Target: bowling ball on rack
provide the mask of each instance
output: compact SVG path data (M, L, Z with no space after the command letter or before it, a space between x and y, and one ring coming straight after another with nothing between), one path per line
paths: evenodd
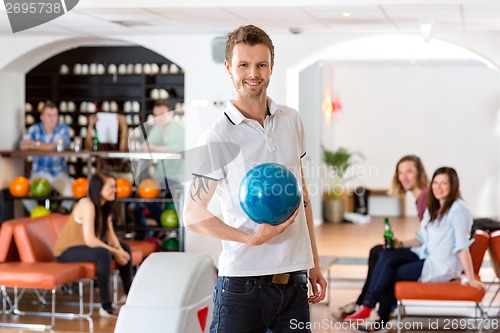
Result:
M30 216L32 218L36 218L45 216L51 214L51 211L43 206L37 206L31 211Z
M29 180L25 177L19 176L21 177L17 177L13 180L12 181L9 186L9 190L12 196L18 197L27 196L29 195L30 185Z
M168 228L178 228L179 224L179 219L177 213L175 209L167 209L162 212L162 213L160 217L160 222L163 227Z
M43 197L45 197L49 195L52 189L50 184L46 179L42 178L38 178L31 182L30 191L32 196Z
M179 243L176 237L166 238L162 243L162 251L167 252L175 252L179 250Z
M132 194L132 184L126 179L122 178L118 178L116 181L116 186L117 190L116 195L117 198L127 198L131 196Z
M302 198L302 194L301 185L293 173L283 165L275 163L265 163L257 166L248 171L240 184L239 193L239 199L241 207L251 220L258 223L267 223L273 225L281 224L289 218L300 205Z
M77 198L81 198L87 196L88 190L88 182L87 178L83 177L81 177L74 180L72 187L72 192L74 197Z
M144 198L157 198L160 194L160 187L157 181L153 179L149 178L144 180L139 183L138 189L138 193L139 197Z

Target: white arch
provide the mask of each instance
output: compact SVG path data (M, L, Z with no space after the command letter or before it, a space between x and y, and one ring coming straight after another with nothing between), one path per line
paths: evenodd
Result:
M299 75L305 69L314 64L330 63L350 61L356 62L369 61L408 61L412 59L417 61L448 60L458 60L479 62L498 71L500 61L491 61L491 59L497 59L494 50L490 53L490 59L486 58L470 48L448 41L434 39L428 44L424 43L421 37L406 35L377 35L334 42L320 50L305 57L291 66L287 71L287 88L286 96L288 105L298 108L300 95L299 86ZM314 134L309 137L308 147L309 155L314 165L322 165L320 150L321 135L317 135L316 127ZM481 184L477 184L478 196L488 196L489 200L482 201L491 203L491 194L495 192L488 180ZM476 203L477 208L491 211L492 206L482 206ZM492 182L500 183L498 170L492 173L498 178ZM315 104L316 110L318 105ZM477 202L482 200L475 200Z
M38 65L42 62L62 52L75 48L83 46L96 45L110 46L115 44L120 45L134 45L141 46L165 57L170 60L170 58L165 56L162 52L160 52L149 45L127 40L128 39L116 38L81 37L73 38L62 39L53 41L39 45L35 45L31 48L5 65L0 71L27 73L30 70Z
M302 59L290 67L287 71L287 104L293 107L298 107L298 102L299 72L317 62L351 61L410 60L450 60L469 59L479 61L490 67L498 70L500 66L482 55L467 47L443 40L434 38L430 42L426 43L421 36L415 35L374 35L339 41L327 46L321 50L311 54L307 57Z

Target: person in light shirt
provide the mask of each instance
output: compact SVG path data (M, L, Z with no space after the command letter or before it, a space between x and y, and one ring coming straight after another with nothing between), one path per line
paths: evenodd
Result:
M185 135L184 126L176 119L170 103L164 100L157 100L153 107L153 114L154 118L151 128L147 130L147 136L144 143L141 148L142 151L165 153L182 153L184 149L184 139ZM160 159L154 166L154 171L146 176L156 180L162 189L162 197L171 198L175 197L171 191L180 190L184 175L184 160L181 155L181 158L171 159ZM147 227L148 225L144 212L147 210L150 218L160 225L160 221L161 215L165 208L164 203L154 202L138 202L130 205L129 209L133 212L134 219L137 224L142 227ZM150 231L146 231L138 230L135 239L141 240L154 234Z
M20 143L20 150L34 150L48 152L55 152L58 145L62 145L63 149L69 148L69 128L66 124L59 123L59 113L56 105L49 101L45 102L40 115L40 122L30 127ZM32 156L30 183L36 179L41 178L45 178L58 193L65 197L73 197L72 190L73 179L69 177L67 165L63 156L45 155L47 156ZM71 210L73 203L70 199L61 202L60 209L60 213L67 213ZM23 200L23 206L30 212L39 204L34 200Z
M424 166L420 158L415 155L405 155L397 162L391 184L389 193L404 200L404 195L408 192L412 193L415 199L415 203L419 220L422 220L427 204L427 198L429 190L428 179ZM361 292L356 301L345 304L332 312L332 315L337 318L342 319L353 313L360 308L372 277L374 268L380 253L383 249L383 245L379 244L371 248L369 255L367 276ZM378 318L377 314L373 315Z
M244 332L291 332L291 321L310 323L309 303L319 303L325 296L327 282L321 273L313 226L312 210L306 184L302 170L302 159L306 153L305 135L303 125L298 112L284 105L279 105L266 95L274 65L274 47L270 38L262 29L252 25L240 27L228 34L224 63L226 71L232 80L235 90L235 98L227 103L225 112L203 136L204 142L209 147L225 144L239 148L238 158L214 170L208 166L222 164L220 160L230 152L223 148L219 157L210 147L206 156L197 157L198 166L191 170L193 180L185 201L184 220L187 229L222 240L223 249L219 259L219 275L214 297L214 309L210 332L229 333ZM255 223L245 214L239 203L237 190L246 172L256 165L269 162L280 163L295 173L303 190L303 202L289 219L277 225ZM221 199L223 220L211 213L208 207L216 191ZM292 332L310 332L308 328L303 327ZM308 295L308 281L312 287L311 296Z
M469 250L469 239L473 222L472 215L462 199L460 194L458 174L452 167L441 167L434 172L431 182L431 190L428 197L426 210L416 238L403 241L395 240L399 245L397 249L393 250L382 251L375 266L372 278L360 309L351 315L347 316L345 320L360 320L368 318L378 302L378 312L380 319L377 325L364 325L361 330L370 332L382 327L388 322L391 309L396 303L394 292L394 286L397 281L446 282L457 278L464 272L466 284L475 288L484 289L484 285L479 281L475 279L471 256Z

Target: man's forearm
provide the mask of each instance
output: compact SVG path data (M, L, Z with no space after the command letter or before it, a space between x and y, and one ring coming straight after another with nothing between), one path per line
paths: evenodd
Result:
M56 144L54 143L43 143L39 141L29 140L23 140L20 144L20 149L23 150L42 150L51 151L56 149Z
M203 212L195 211L199 209L190 209L185 212L185 226L188 230L223 240L234 241L244 243L248 243L248 238L250 234L226 224L221 220L207 211Z

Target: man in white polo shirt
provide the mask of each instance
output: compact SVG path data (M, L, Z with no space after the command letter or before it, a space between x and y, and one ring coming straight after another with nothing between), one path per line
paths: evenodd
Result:
M319 261L313 229L313 218L307 189L302 170L301 159L306 153L305 135L302 123L297 111L273 102L266 94L274 64L274 47L270 38L264 31L252 25L243 26L228 34L224 65L233 82L236 91L234 100L228 102L224 115L204 134L206 153L196 157L199 165L192 171L194 178L186 201L184 214L185 224L189 230L208 235L222 240L223 249L219 259L219 275L214 298L215 303L210 332L309 332L309 303L319 303L325 296L327 282L319 269ZM287 221L275 226L266 223L258 224L250 220L239 205L238 194L239 186L246 172L256 165L270 162L282 164L294 173L303 188L303 203ZM207 208L216 191L222 204L222 219L213 215ZM308 296L307 283L309 279L312 286L311 296Z

